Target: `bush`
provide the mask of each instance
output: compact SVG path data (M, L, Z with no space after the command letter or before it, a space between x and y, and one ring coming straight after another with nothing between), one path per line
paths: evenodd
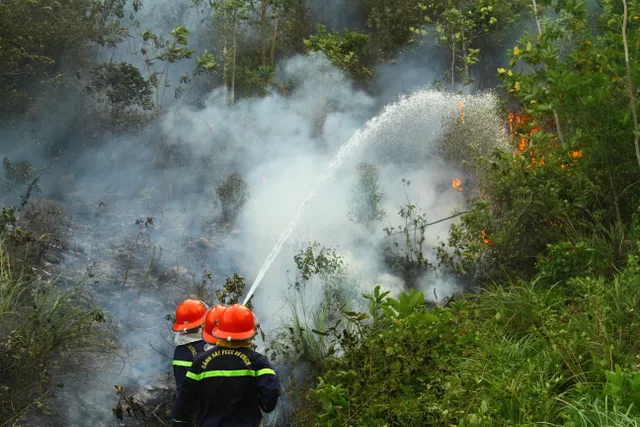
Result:
M217 197L222 209L222 220L227 223L232 222L237 216L249 197L248 185L244 180L241 174L237 173L233 173L221 184L216 189Z
M424 272L433 267L425 255L424 244L426 240L425 233L428 226L428 220L425 214L418 205L412 202L408 202L405 206L400 208L398 214L404 223L397 226L389 226L384 228L387 238L383 245L384 259L389 268L401 274L408 286L414 286L416 281ZM403 180L404 185L410 185L410 181Z
M109 320L105 314L84 301L81 286L66 290L57 284L39 282L32 278L14 273L6 253L0 245L0 415L0 421L8 422L18 416L31 404L46 410L41 399L56 386L56 376L58 372L54 367L54 362L65 355L75 356L86 352L103 352L110 347L113 337L108 328ZM65 360L63 369L70 369L71 360Z
M355 223L361 224L370 229L376 221L380 221L387 215L382 206L384 195L380 189L378 169L373 165L365 163L361 163L357 168L358 178L355 186L352 191L351 206L349 217Z
M364 32L345 29L342 34L333 30L329 32L323 24L317 24L317 35L310 35L309 38L304 40L304 44L308 52L321 52L337 67L341 70L349 73L354 79L364 81L371 79L373 74L370 68L363 64L366 58L369 40L369 35Z
M366 298L370 301L369 315L349 318L357 325L348 341L344 336L332 336L328 344L339 346L345 354L326 358L323 362L324 369L310 395L313 405L313 421L319 425L448 425L507 426L536 424L582 426L598 425L597 420L609 419L613 425L626 425L638 415L637 356L640 346L636 338L640 332L640 268L637 257L631 257L623 271L613 279L573 278L557 286L543 286L543 279L519 283L515 286L496 286L479 295L468 295L452 302L449 307L426 311L421 293L413 291L396 299L389 298L378 289Z

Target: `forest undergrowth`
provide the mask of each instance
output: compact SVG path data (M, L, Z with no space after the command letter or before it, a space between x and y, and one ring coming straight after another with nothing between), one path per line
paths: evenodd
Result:
M287 97L292 82L278 81L275 71L280 61L293 55L320 52L361 87L374 88L376 66L388 62L402 45L434 40L434 55L446 59L447 71L435 86L451 91L498 80L508 147L481 140L482 149L470 150L481 135L470 135L473 112L444 124L441 148L472 175L476 192L467 195L469 210L457 213L446 240L434 249L424 247L429 221L416 202L397 208L401 227L383 230L397 243L381 248L384 264L407 284L406 292L393 297L382 287L359 296L357 282L339 251L315 242L294 256L299 278L291 286L302 299L306 285L321 287L322 303L302 310L295 300L290 301L292 319L269 344L269 356L290 368L288 398L291 404L286 426L312 426L636 426L640 417L640 133L637 115L640 69L640 4L634 0L602 0L586 3L566 0L398 1L361 0L367 28L339 31L311 23L309 7L302 1L210 1L213 12L208 16L219 36L202 42L212 48L197 52L189 48L189 29L180 24L165 35L142 29L136 15L146 2L117 0L68 0L54 4L38 0L0 3L0 112L7 129L25 120L57 120L49 107L66 97L78 100L77 133L87 147L109 134L140 135L163 118L171 102L187 96L191 87L207 90L224 86L228 104L274 92ZM78 354L115 351L113 320L88 297L86 286L64 283L43 272L42 261L66 244L65 221L56 218L54 203L39 208L32 199L40 187L38 168L5 156L2 188L6 199L0 222L0 421L8 425L29 410L51 413L44 399L63 384L56 374L79 364ZM362 162L349 220L370 231L394 214L383 210L377 167ZM250 196L243 176L232 170L216 189L214 205L228 231ZM419 276L442 270L473 286L447 301L430 303L412 286ZM127 63L100 62L97 52L136 36L146 69ZM179 161L179 143L158 140L158 166ZM66 153L73 140L62 138L47 146L53 163ZM63 200L74 177L58 177L50 198ZM169 70L177 64L194 58L194 69L173 82ZM535 29L507 47L504 41L523 22ZM238 274L226 283L237 301L245 286ZM508 64L495 65L490 53L508 51ZM134 24L122 26L127 11Z

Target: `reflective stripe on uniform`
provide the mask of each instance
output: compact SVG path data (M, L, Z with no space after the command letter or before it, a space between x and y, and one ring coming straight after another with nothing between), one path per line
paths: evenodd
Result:
M172 421L176 423L190 423L187 421L182 421L173 419Z
M194 380L198 381L206 378L215 377L240 377L245 376L254 377L266 375L275 375L275 370L268 368L257 370L219 370L205 371L199 374L195 374L191 372L187 372L186 376Z
M190 367L192 366L192 362L188 361L178 360L173 360L173 365L176 366Z

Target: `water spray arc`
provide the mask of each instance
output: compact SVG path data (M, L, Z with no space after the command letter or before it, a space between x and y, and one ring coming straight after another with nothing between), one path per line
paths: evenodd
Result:
M369 140L378 132L382 129L384 124L389 122L393 119L406 108L410 108L416 101L421 99L426 96L431 92L427 90L422 90L413 94L385 107L382 113L367 122L363 129L358 129L355 133L338 151L323 173L319 175L304 199L298 207L295 216L286 228L282 232L268 256L261 267L254 282L244 300L243 304L246 305L260 284L269 268L280 252L283 245L288 239L300 220L302 213L309 202L315 195L322 186L324 182L332 178L334 171L340 167L348 155L355 149L362 145L365 141Z
M343 163L344 159L349 153L353 149L360 145L366 138L365 132L358 130L354 136L344 145L340 149L334 158L329 164L324 172L318 177L302 202L297 208L295 216L289 224L283 231L262 266L243 303L245 306L253 295L269 268L280 252L283 245L288 239L300 220L302 213L309 202L313 197L324 182L332 177L334 171Z

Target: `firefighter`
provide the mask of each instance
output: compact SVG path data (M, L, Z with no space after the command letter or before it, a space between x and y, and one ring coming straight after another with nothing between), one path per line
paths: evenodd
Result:
M251 339L256 335L258 324L257 318L249 308L240 304L235 304L226 308L211 332L203 330L205 340L213 338L218 340L215 347L197 356L187 374L182 387L172 407L172 427L181 427L189 425L188 421L192 401L198 400L197 418L199 427L258 427L262 419L262 411L269 413L274 410L280 395L280 381L266 357L251 349Z
M203 352L205 344L202 338L202 325L207 308L206 304L201 301L191 299L187 299L178 305L176 312L176 319L172 329L176 332L174 341L175 347L173 361L173 366L176 385L176 391L179 392L182 382L196 355Z
M207 351L214 347L218 339L212 336L211 333L214 327L221 315L227 307L221 304L218 304L212 308L207 311L204 317L204 320L202 332L202 336L205 343L204 347L204 351Z

